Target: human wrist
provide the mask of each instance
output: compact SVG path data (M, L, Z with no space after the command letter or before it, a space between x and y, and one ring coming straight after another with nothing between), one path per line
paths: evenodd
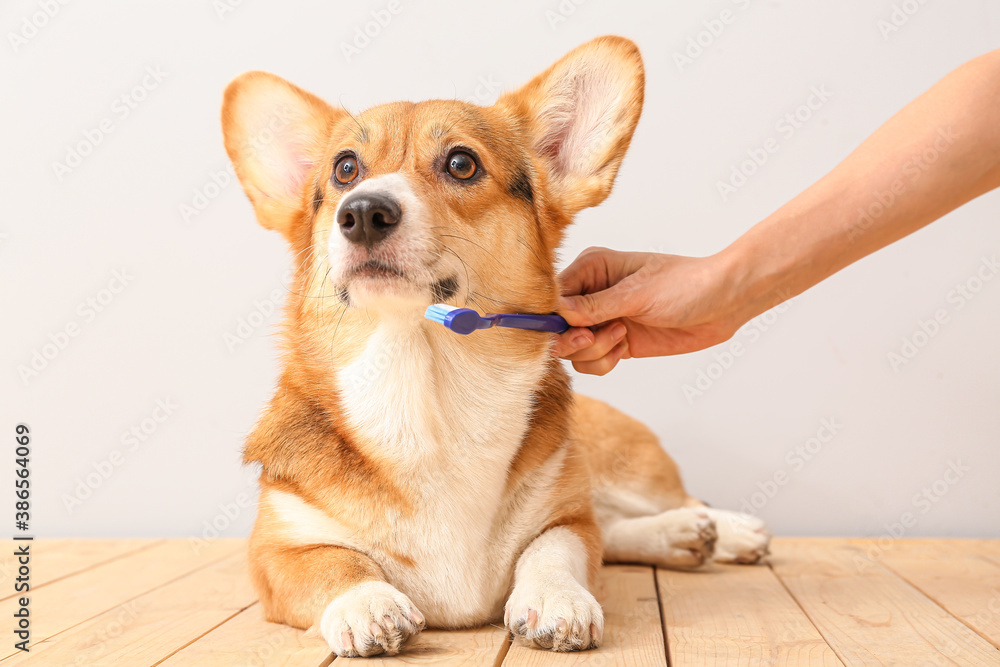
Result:
M782 257L771 248L757 248L755 239L748 233L712 257L713 263L723 282L723 309L742 324L793 296L794 292L788 284L789 271Z

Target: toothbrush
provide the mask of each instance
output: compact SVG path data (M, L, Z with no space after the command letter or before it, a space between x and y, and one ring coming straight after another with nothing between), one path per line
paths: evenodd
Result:
M488 314L482 317L476 310L455 307L443 304L436 304L428 307L425 313L426 318L443 325L455 333L467 335L478 329L486 329L494 326L557 333L564 333L570 326L563 317L555 314L544 315L532 314Z

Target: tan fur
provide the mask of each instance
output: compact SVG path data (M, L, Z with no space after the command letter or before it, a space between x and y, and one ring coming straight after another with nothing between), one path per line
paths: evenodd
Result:
M238 77L226 91L222 115L226 147L261 224L286 236L294 258L295 281L285 308L284 369L276 392L246 444L244 460L261 464L261 501L250 549L253 580L268 618L299 627L317 627L339 655L392 654L425 625L460 628L499 620L503 614L514 634L545 648L570 651L599 644L604 617L589 591L603 555L681 567L698 566L711 552L716 525L684 490L676 467L647 428L602 403L572 394L566 370L550 356L550 337L534 332L488 329L463 338L421 317L439 280L455 279L454 303L489 312L552 312L556 303L555 252L574 213L607 197L641 112L644 73L637 47L622 38L606 37L584 44L523 87L485 108L453 101L387 104L351 116L271 74L256 72ZM336 220L338 206L352 192L390 193L404 204L399 230L376 248L361 249L343 239ZM480 179L461 184L442 173L442 159L457 147L479 156ZM336 158L349 150L362 166L357 182L341 187L330 178ZM368 258L394 265L403 278L365 278L351 272ZM734 559L748 557L754 524L734 527L748 545L734 550Z

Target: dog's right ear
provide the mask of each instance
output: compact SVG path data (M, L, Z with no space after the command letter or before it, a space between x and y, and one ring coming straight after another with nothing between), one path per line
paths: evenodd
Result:
M272 74L264 72L248 72L234 79L225 90L222 112L222 125L226 149L238 177L256 212L260 225L279 231L287 238L292 239L292 228L308 205L306 186L313 169L322 158L332 124L346 112L332 107L317 97Z

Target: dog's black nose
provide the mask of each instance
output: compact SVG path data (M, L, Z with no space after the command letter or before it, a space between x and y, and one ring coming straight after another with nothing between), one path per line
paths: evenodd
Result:
M398 203L387 195L371 193L359 193L348 196L341 204L337 220L342 234L351 242L370 248L384 239L394 231L398 225L401 217L401 211Z

